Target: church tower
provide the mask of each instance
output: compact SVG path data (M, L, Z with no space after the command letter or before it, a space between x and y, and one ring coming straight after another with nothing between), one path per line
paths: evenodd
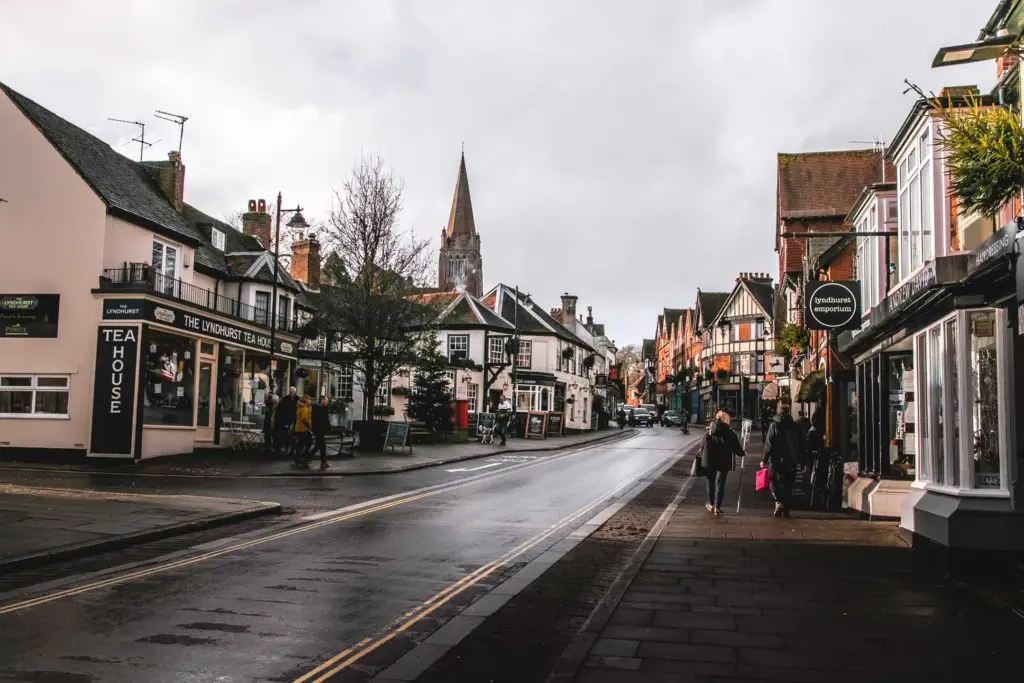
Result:
M463 290L476 297L482 296L483 286L480 238L476 230L470 195L464 152L461 159L451 210L446 229L442 229L442 244L440 250L438 288L443 291L459 291Z

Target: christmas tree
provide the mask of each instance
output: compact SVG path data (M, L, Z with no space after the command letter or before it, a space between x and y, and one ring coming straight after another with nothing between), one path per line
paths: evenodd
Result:
M440 349L438 343L434 341L421 347L415 373L412 392L409 397L407 412L410 418L423 422L435 435L450 432L452 428L451 390L446 372L448 367L447 359Z

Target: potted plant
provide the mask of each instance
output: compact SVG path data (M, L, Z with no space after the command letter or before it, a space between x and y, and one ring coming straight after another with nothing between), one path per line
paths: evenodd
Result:
M586 357L583 361L583 367L588 371L592 369L596 361L595 355L591 354Z
M373 408L373 412L374 416L379 417L387 417L395 415L395 410L393 407L386 405L375 405Z
M575 403L575 398L572 394L565 399L566 404L571 404Z
M574 354L574 349L570 347L567 347L562 350L562 359L568 360L572 358Z
M306 379L311 375L308 369L304 367L301 367L296 370L295 374L296 378L302 379Z
M394 396L409 396L411 392L409 386L396 386L391 389L391 394Z

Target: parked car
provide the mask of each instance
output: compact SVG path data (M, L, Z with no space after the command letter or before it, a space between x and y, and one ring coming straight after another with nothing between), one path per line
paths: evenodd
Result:
M634 408L633 413L637 426L653 427L655 423L655 417L647 410L643 408Z
M662 426L681 426L683 422L683 417L678 411L672 410L668 410L662 414L660 422Z

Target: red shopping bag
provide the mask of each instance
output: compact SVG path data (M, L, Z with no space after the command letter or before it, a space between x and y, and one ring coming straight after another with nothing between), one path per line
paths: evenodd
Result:
M768 488L770 479L769 469L765 468L756 471L755 489L759 492Z

